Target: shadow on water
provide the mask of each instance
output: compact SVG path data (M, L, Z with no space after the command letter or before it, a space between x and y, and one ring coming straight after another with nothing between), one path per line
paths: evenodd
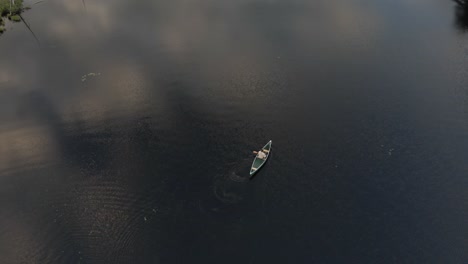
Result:
M83 8L84 6L85 13L87 13L87 10L85 0L82 0Z
M455 19L454 23L457 28L458 29L463 32L464 32L468 31L468 1L460 0L451 0L456 3L455 7Z
M31 33L36 41L39 47L40 47L40 42L36 35L35 34L32 30L28 23L26 21L21 15L22 14L18 14L18 15L21 19L21 20L25 25Z

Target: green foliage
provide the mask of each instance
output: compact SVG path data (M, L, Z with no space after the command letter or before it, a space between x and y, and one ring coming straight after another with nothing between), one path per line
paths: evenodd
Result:
M20 22L21 21L21 17L18 15L13 15L9 18L13 21L16 22Z
M14 0L14 4L12 0L0 0L0 34L1 34L6 31L5 27L4 26L4 21L1 17L5 16L13 21L17 22L21 21L21 18L19 14L24 10L22 4L23 6L23 0Z
M11 11L10 8L10 1L12 0L0 0L0 12L3 17L11 12L13 14L17 14L21 12L22 8L23 0L15 0L11 7Z

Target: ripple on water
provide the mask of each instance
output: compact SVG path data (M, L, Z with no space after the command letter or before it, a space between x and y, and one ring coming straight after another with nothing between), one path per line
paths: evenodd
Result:
M145 228L145 224L149 221L154 221L156 216L154 200L151 196L132 191L116 182L110 181L104 181L97 184L89 184L78 187L72 195L74 202L74 210L70 219L72 221L70 233L74 240L80 243L87 256L94 256L93 260L100 260L104 259L113 263L118 263L123 260L115 259L118 256L134 256L134 252L121 253L139 248L142 248L139 244Z
M212 197L200 202L200 210L204 211L204 207L214 212L218 212L222 208L231 205L239 204L247 198L248 194L248 190L249 179L248 168L250 161L246 160L236 163L235 163L225 172L218 173L213 179L212 190Z

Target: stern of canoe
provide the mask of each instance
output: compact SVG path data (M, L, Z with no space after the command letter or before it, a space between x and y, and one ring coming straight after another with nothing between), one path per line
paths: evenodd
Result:
M266 160L261 159L256 157L251 167L251 174L253 173L257 170L264 164Z

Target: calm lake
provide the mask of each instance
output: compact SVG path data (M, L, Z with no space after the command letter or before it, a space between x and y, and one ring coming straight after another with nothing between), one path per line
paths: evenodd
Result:
M307 263L468 263L468 12L451 0L335 0L235 0L167 0L163 1L121 0L25 0L25 5L33 8L21 14L27 24L6 22L7 31L0 37L0 257L2 263ZM273 146L269 161L252 180L248 178L254 151L272 139Z

